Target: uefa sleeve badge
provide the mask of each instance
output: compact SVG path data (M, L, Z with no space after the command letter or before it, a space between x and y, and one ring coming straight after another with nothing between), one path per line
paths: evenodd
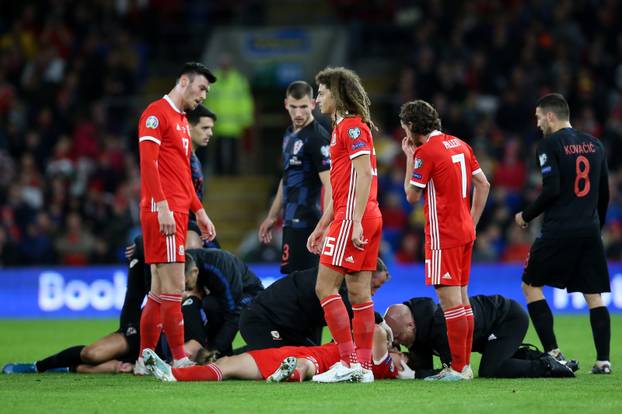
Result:
M354 128L350 128L348 131L348 135L349 135L351 139L355 139L359 137L361 133L360 128L356 127Z
M158 127L159 123L158 118L155 116L149 116L146 121L145 124L146 128L152 129L156 129Z

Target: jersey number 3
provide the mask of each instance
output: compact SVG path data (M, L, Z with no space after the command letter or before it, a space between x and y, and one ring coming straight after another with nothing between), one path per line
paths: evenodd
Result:
M586 157L582 156L578 156L576 160L576 176L574 184L574 192L577 197L585 197L589 193L590 189L589 173L590 169L590 165L589 161Z

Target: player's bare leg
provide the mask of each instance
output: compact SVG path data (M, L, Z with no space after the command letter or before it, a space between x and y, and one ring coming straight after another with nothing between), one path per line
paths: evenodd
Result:
M601 294L598 293L594 294L583 294L588 305L590 313L590 320L597 357L591 372L595 374L611 374L611 364L609 360L610 352L611 329L609 312L602 300Z
M113 359L97 365L93 365L81 364L76 367L76 373L85 373L89 374L98 373L132 373L132 364Z
M116 332L114 332L98 340L82 349L80 356L83 361L84 362L91 365L97 365L120 357L127 353L129 349L128 343L123 334Z

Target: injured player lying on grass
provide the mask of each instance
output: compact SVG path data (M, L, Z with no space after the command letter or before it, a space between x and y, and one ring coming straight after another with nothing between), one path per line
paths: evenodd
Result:
M186 381L221 381L227 379L258 380L264 379L269 382L300 382L313 379L317 375L327 371L335 364L339 362L339 354L336 343L330 343L320 346L306 347L290 346L252 351L229 357L224 357L209 365L180 368L173 368L162 360L151 350L145 350L143 356L147 369L163 382ZM383 323L375 326L373 349L373 377L360 377L351 376L337 379L333 382L371 382L375 379L414 379L414 372L406 366L405 356L398 352L389 352L393 337L390 327Z

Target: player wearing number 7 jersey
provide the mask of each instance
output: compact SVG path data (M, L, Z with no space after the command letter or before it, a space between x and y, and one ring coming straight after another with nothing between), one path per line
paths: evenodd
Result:
M544 213L541 235L532 245L522 279L522 285L531 319L545 350L558 359L565 360L558 347L553 329L553 315L542 293L542 287L546 285L583 293L590 310L590 318L597 355L597 360L592 373L611 373L611 365L609 361L610 329L609 313L602 300L601 293L610 291L609 275L600 232L604 223L609 199L608 176L604 146L598 139L572 128L569 119L569 106L561 94L549 94L539 100L535 113L538 127L542 130L544 138L538 145L537 153L543 184L541 193L533 203L515 216L516 223L523 228L536 217Z
M470 146L458 138L440 131L441 123L437 112L428 102L417 100L403 105L400 114L401 124L406 134L401 145L407 159L404 187L408 201L414 204L424 195L426 221L425 232L426 240L425 244L426 284L434 286L446 319L447 333L452 359L451 367L430 378L432 380L454 381L473 378L470 366L470 356L474 327L474 322L467 291L470 273L471 255L476 227L485 205L489 190L489 184ZM473 205L470 204L472 185L474 186Z

